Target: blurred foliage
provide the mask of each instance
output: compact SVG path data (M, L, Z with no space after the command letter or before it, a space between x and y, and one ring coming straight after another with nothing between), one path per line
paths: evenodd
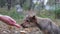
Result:
M49 0L46 6L48 5L51 6L49 10L46 10L44 8L42 8L42 4L40 4L38 5L38 3L36 3L35 5L38 5L36 8L34 8L36 10L36 9L39 10L37 11L39 13L37 15L41 17L49 17L49 18L55 18L56 16L55 15L57 15L57 17L60 17L60 4L55 4L57 2L54 0L52 1L52 0ZM7 15L11 16L12 18L14 18L14 19L22 19L24 16L23 15L19 15L14 8L9 11L7 11L6 8L5 9L0 8L0 14ZM23 5L23 7L22 7L24 10L28 10L30 8L34 7L32 5L33 3L32 3L32 0L14 0L12 1L13 4L12 5L16 2L16 3L19 2L20 3L20 5ZM0 5L6 3L3 0L0 0ZM55 9L57 9L55 10ZM3 2L2 2L3 1ZM22 1L22 2L21 1ZM2 2L2 3L1 2Z
M6 1L4 0L0 0L0 5L1 7L5 6Z
M39 11L37 15L40 17L47 18L55 19L55 13L53 11L49 11L44 9L44 10Z
M55 12L55 17L60 19L60 9L57 9L53 12Z
M19 15L16 11L15 9L11 9L10 11L5 10L7 9L1 8L0 9L0 14L7 15L8 15L17 20L19 19L23 19L23 15Z
M30 10L32 8L32 4L33 4L32 0L26 0L24 4L23 5L23 9L26 10Z

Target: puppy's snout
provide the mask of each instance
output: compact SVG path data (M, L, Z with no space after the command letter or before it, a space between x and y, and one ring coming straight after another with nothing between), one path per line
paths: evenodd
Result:
M24 28L28 28L23 24L20 25Z
M21 24L22 27L25 27L23 26L25 25Z
M21 24L22 27L25 28L24 24Z

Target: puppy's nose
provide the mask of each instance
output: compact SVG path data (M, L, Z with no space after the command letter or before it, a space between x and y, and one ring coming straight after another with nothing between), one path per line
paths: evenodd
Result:
M23 24L20 25L24 28L25 28Z
M20 25L23 26L23 24Z
M28 28L23 24L20 25L24 28Z

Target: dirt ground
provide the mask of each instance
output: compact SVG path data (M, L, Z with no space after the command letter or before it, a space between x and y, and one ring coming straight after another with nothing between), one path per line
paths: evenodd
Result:
M22 33L29 34L42 34L40 30L36 27L24 28L26 29L21 28L17 28L13 26L6 25L5 23L1 22L0 23L0 34L21 34L21 31L26 31Z
M1 22L0 23L0 34L21 34L21 31L25 31L25 34L44 34L38 29L40 28L34 27L28 28L22 29L24 28L17 28L13 26L6 25L5 23ZM56 24L60 25L60 20L56 20L56 22L55 20Z

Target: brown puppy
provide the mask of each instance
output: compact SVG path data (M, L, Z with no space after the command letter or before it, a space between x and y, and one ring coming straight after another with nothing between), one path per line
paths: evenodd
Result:
M24 20L24 22L25 23L21 24L24 28L28 27L26 28L31 27L37 26L36 27L40 28L41 31L45 34L60 34L60 29L59 28L51 19L47 18L43 18L33 15L28 15Z

